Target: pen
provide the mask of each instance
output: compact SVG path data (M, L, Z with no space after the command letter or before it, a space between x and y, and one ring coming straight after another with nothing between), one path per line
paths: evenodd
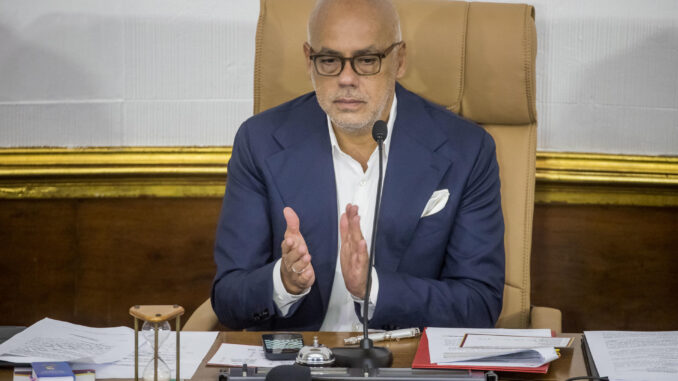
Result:
M402 329L390 331L371 333L368 334L368 338L375 342L385 341L392 340L398 341L403 338L408 338L420 336L420 332L419 328L408 328L406 329ZM357 344L363 339L363 335L345 338L344 343L348 345L353 344Z

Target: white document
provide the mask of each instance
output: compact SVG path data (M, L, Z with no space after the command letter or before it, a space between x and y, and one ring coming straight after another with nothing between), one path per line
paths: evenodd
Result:
M609 331L585 331L584 333L596 367L600 376L607 376L610 380L621 381L673 381L678 380L678 331L651 332Z
M248 366L265 367L274 367L280 365L286 365L293 364L295 361L273 361L265 358L263 347L259 346L232 344L223 343L219 349L208 363L208 365L229 366L241 366L246 363Z
M105 363L119 360L128 354L134 343L133 330L127 327L93 328L46 318L39 321L0 345L0 360L22 363L28 363L38 361L77 361L91 363Z
M217 337L218 332L182 332L180 334L180 379L191 379ZM134 378L134 347L133 342L123 359L109 364L86 364L82 363L72 364L73 369L87 368L96 370L96 379L115 378ZM159 356L170 368L171 380L176 377L176 334L173 330L160 348ZM144 369L153 358L153 350L151 345L145 341L140 332L139 339L139 377L142 377Z
M525 337L551 337L551 331L547 329L478 329L456 328L440 328L430 327L425 330L429 344L429 353L431 363L443 365L477 366L524 367L537 367L557 359L558 355L553 347L546 347L525 349L521 348L514 349L496 348L462 348L461 345L466 334L509 335Z
M487 334L467 334L464 339L462 346L464 348L505 348L516 349L523 348L528 349L533 348L546 347L565 348L570 346L574 338L558 337L540 337L518 336Z

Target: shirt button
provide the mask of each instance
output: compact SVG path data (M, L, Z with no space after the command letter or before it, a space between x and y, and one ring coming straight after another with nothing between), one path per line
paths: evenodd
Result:
M364 186L366 185L366 181L365 180L361 180L359 184L361 185L359 186Z

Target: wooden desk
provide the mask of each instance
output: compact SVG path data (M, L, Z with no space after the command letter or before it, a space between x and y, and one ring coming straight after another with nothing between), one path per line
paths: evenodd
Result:
M548 374L535 374L504 372L500 373L500 380L565 380L570 377L586 375L586 369L581 350L581 334L562 334L568 337L576 337L572 348L563 351L561 358L552 363ZM193 380L217 381L218 373L221 367L207 367L206 363L216 352L222 343L244 344L251 345L261 345L261 332L221 332L217 337L214 344L194 375ZM382 342L377 345L388 347L393 353L394 359L393 367L406 368L410 367L418 345L418 339L406 339L399 342ZM320 344L331 347L343 346L343 339L355 334L349 333L336 333L322 332L318 333L304 332L304 343L313 343L313 335L318 335ZM0 369L0 381L12 381L12 371L8 368Z
M504 372L500 373L500 380L565 380L570 377L586 375L586 369L581 350L581 334L565 334L561 336L576 337L572 348L562 351L562 357L551 364L548 374L535 374ZM222 343L261 345L261 332L239 332L221 332L218 336L208 354L199 367L192 380L202 380L217 381L218 374L220 367L207 367L206 363L214 354ZM410 368L418 345L418 339L406 339L399 342L381 342L376 345L387 347L392 351L394 359L393 367L404 368ZM313 342L313 336L317 335L320 343L328 347L343 346L343 339L356 334L352 333L303 332L304 342L308 344Z

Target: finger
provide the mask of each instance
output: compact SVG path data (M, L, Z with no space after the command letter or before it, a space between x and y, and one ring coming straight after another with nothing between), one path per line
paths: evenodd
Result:
M290 270L286 271L281 266L281 275L283 279L283 283L286 287L287 291L295 294L299 294L304 290L312 286L315 281L315 276L314 271L312 265L309 264L306 268L297 272L294 272Z
M343 213L340 218L340 232L341 240L342 244L348 242L349 226L349 219L347 215L348 211L344 213Z
M292 267L295 271L294 272L298 274L299 273L304 269L308 267L311 262L311 257L309 254L305 254L301 256L301 257L294 261L290 263Z
M288 237L282 240L281 247L283 255L283 256L287 254L288 252L294 248L295 241L292 237Z
M289 283L290 282L300 287L300 276L304 274L308 270L306 269L312 268L310 255L306 254L302 260L293 261L289 261L284 257L282 258L283 266L281 266L281 270L283 277L287 279Z
M367 243L365 239L361 239L358 245L358 249L356 252L358 259L360 264L365 265L367 264L369 257L369 255L367 249Z
M314 283L315 279L315 277L314 270L312 266L308 266L300 275L299 273L298 279L300 288L305 289L309 287Z
M366 270L368 259L365 240L360 240L355 246L356 249L352 251L349 255L349 268L360 278L362 277L362 273Z
M308 263L300 265L298 264L293 265L291 270L289 276L293 284L301 290L305 289L311 286L315 278L313 269L312 264Z
M351 203L347 203L347 204L345 208L345 213L348 214L350 213L348 212L350 212L352 208L352 204Z
M297 215L291 207L285 207L283 211L284 216L286 221L287 227L285 234L287 237L288 233L295 234L299 233L300 222Z
M357 249L355 253L355 257L356 265L360 272L360 276L362 281L366 280L367 276L369 256L367 249L367 243L365 239L361 239L357 246Z
M347 212L346 212L349 219L349 221L351 221L357 213L357 205L349 204L347 206Z
M295 241L295 245L287 252L283 254L283 259L285 263L288 270L296 269L296 272L305 267L310 263L311 259L308 249L304 243L299 243L299 241Z
M360 216L356 214L355 214L351 220L350 219L349 228L349 233L351 241L352 241L357 244L363 237L361 230L360 223Z

